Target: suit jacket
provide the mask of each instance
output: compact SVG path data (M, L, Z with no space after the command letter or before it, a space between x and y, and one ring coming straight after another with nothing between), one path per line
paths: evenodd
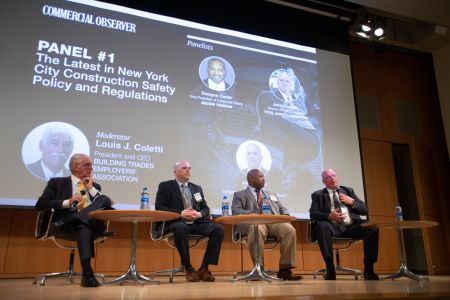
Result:
M279 90L278 89L274 91L274 95L279 99L285 101L285 100L283 96ZM296 100L296 99L295 95L291 93L290 95L292 99L292 100Z
M173 212L181 214L184 209L184 203L178 183L174 178L174 180L164 181L159 184L156 196L155 203L155 209ZM193 209L202 213L202 218L197 219L194 223L205 222L211 222L210 217L210 210L207 204L201 187L188 181L188 186L192 194L192 207ZM201 198L199 201L195 200L194 194L200 193ZM168 224L176 222L182 221L182 217L178 219L166 222ZM157 223L157 229L158 230L162 223Z
M250 214L254 213L258 214L260 213L259 208L256 197L253 194L251 190L253 188L249 187L244 190L239 191L234 193L232 203L232 215L237 215ZM272 201L271 197L277 198L276 194L266 190L262 190L267 197L268 202L272 213L276 215L289 215L287 208L279 201ZM239 234L246 235L250 225L243 224L235 226L235 233L238 237Z
M45 180L47 179L44 173L44 171L41 164L41 159L33 163L26 165L26 166L28 169L33 175L42 179ZM63 169L63 176L70 176L70 170L65 167Z
M213 88L209 87L208 81L209 77L207 77L202 80L205 85L212 90L216 91L217 92L223 92L227 90L231 87L231 84L226 82L227 81L224 81L225 87L226 88L222 91L218 91L215 89L211 89Z
M64 220L69 217L76 213L77 211L70 208L62 208L62 204L64 200L70 199L73 194L71 176L66 177L59 177L50 179L47 184L42 194L39 198L35 206L36 210L43 210L51 207L55 210L54 217L54 221ZM100 185L94 182L94 186L98 191L102 191ZM87 192L92 202L93 197Z
M315 192L311 194L312 201L310 209L310 219L314 221L328 221L328 216L331 212L331 200L327 188L325 188ZM357 196L352 188L343 186L339 186L340 192L350 197L354 200L354 207L346 205L351 219L353 223L358 223L362 222L361 215L368 215L368 209L365 203L361 200Z

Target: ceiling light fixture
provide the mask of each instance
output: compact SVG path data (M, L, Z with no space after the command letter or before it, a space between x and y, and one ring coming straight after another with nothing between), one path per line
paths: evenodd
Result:
M386 34L385 33L385 21L370 15L364 14L362 21L358 25L358 29L356 32L357 35L363 38L373 41L379 41L385 38Z

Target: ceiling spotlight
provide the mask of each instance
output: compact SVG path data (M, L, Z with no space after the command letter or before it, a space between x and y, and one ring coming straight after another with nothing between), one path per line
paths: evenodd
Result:
M372 29L371 22L370 20L366 20L366 21L360 24L360 29L364 32L370 32Z
M386 23L382 20L373 16L364 15L363 20L363 21L358 24L358 30L356 33L359 37L365 38L372 41L378 41L385 38L385 34L384 23Z
M359 31L355 33L358 33L356 34L364 38L369 38L369 35L367 33L360 31Z
M374 31L374 35L377 37L381 37L384 33L384 29L380 27L376 28Z

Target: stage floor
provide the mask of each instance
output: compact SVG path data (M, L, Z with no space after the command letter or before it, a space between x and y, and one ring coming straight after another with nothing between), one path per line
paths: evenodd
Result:
M61 300L66 299L131 299L135 300L148 299L248 299L258 297L265 299L300 299L304 300L331 299L450 299L450 276L429 276L430 280L419 282L404 278L382 281L373 281L355 280L350 276L339 276L337 281L327 281L320 279L314 280L311 275L305 275L303 280L296 282L286 282L282 284L275 282L270 283L261 281L239 282L230 282L231 276L216 276L216 282L210 283L201 282L195 283L188 283L183 276L176 276L173 283L168 283L168 277L160 276L155 279L161 280L161 285L147 284L143 286L130 282L119 285L110 285L97 288L83 288L79 286L80 279L76 277L73 284L62 278L48 279L44 286L34 285L31 278L11 279L0 279L0 299L4 300L15 299L40 299L44 300L55 299ZM114 277L107 277L106 281L114 279Z

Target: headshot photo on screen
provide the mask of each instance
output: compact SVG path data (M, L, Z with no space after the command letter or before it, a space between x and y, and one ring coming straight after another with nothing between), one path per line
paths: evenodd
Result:
M220 57L215 56L211 56L204 59L200 64L199 68L199 72L200 78L205 86L212 90L220 92L228 90L233 84L235 79L235 75L234 70L230 63L224 59Z
M57 177L69 176L70 172L68 165L68 160L72 153L78 153L89 154L89 143L83 133L76 127L67 123L61 122L50 122L41 125L35 128L28 134L23 143L22 150L22 159L26 167L31 174L40 179L46 181L52 178Z
M250 141L246 141L239 146L236 155L236 161L240 170L241 170L242 174L247 175L248 171L253 169L257 169L261 171L265 175L267 175L271 168L272 160L271 155L269 151L265 145L257 141L253 140L248 140Z

